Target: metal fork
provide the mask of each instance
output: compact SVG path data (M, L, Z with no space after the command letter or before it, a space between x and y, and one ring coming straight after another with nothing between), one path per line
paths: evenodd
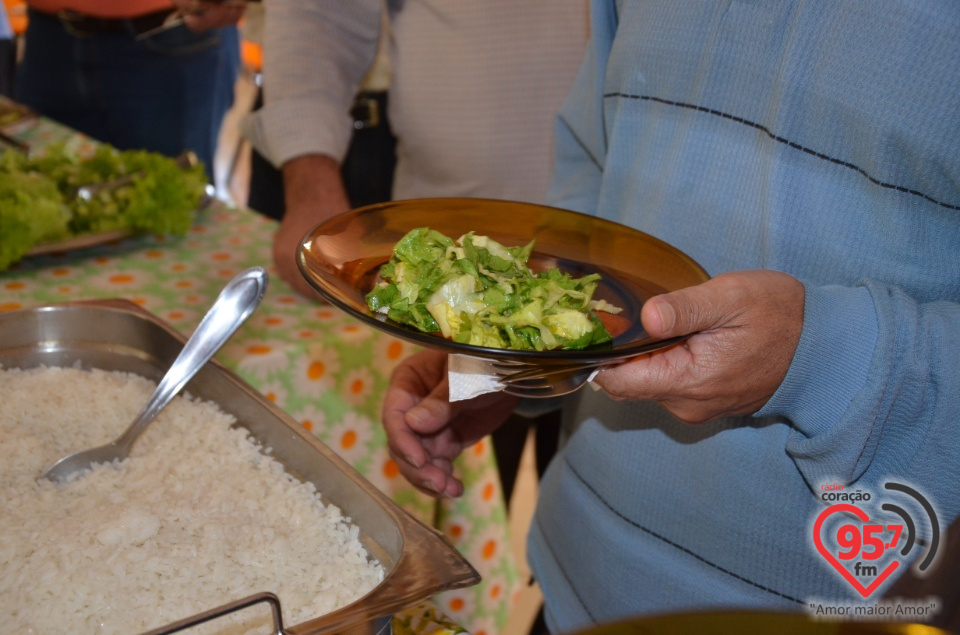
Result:
M606 364L598 362L552 366L542 366L516 362L492 362L499 376L499 381L504 387L503 392L514 396L534 398L547 398L569 394L581 388L598 368Z

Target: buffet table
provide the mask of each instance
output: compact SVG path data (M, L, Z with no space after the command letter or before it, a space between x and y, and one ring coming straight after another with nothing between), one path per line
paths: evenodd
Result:
M394 616L394 632L429 633L464 632L493 634L502 631L520 584L508 533L508 522L491 445L487 439L470 448L457 464L466 489L461 499L433 499L418 492L402 477L387 452L385 435L379 421L381 398L393 369L414 347L356 321L335 308L300 296L273 274L263 303L215 357L342 456L410 514L442 531L484 578L479 585L437 595L430 603L419 605ZM132 237L78 250L26 258L0 274L0 312L71 300L117 298L130 299L188 336L229 279L247 267L258 265L272 271L271 242L276 223L254 212L218 202L199 212L189 235L179 238L152 236ZM94 142L42 118L7 126L2 132L38 151L52 143L64 142L81 154Z

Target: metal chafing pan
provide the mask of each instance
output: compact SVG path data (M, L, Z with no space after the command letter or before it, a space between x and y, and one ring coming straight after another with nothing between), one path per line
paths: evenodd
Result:
M377 633L389 629L390 618L396 612L427 599L441 591L473 585L481 579L476 571L442 534L411 517L327 447L226 367L213 359L185 387L193 396L215 402L260 443L273 449L273 455L292 475L314 484L325 500L339 507L359 527L362 543L386 570L385 579L368 594L344 608L285 628L283 632L298 635L336 633ZM72 366L130 372L158 381L182 348L185 338L158 318L127 300L99 300L57 304L38 308L0 313L0 365L6 368L30 368L40 366Z

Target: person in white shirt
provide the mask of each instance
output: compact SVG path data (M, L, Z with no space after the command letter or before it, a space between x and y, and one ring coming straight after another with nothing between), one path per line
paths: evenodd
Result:
M393 199L445 196L467 196L543 202L549 184L554 117L573 80L588 38L588 12L584 0L536 0L465 3L442 0L388 1L389 121L397 140L397 163ZM381 0L273 0L265 12L263 77L265 105L246 122L246 133L260 153L284 173L286 211L273 250L281 278L306 295L314 294L295 267L295 250L304 233L324 219L349 209L339 169L353 130L348 109L375 57L384 23Z
M264 105L244 121L246 135L260 154L282 172L285 209L273 246L278 275L303 295L317 297L296 268L295 255L303 235L320 222L351 207L341 168L354 129L349 109L371 68L388 71L388 121L396 140L396 162L392 192L393 199L451 196L491 198L543 203L549 186L555 117L580 65L589 35L589 15L586 0L504 0L493 2L458 2L451 0L360 0L274 0L265 8L263 77ZM505 495L508 501L530 420L517 417L512 426L504 426L493 439ZM555 450L559 416L537 423L538 469L543 470Z

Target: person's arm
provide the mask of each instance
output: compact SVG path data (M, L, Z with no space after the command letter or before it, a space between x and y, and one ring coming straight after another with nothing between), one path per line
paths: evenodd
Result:
M244 14L246 6L246 0L172 0L186 27L195 32L201 32L216 28L237 24Z
M868 280L853 288L808 286L803 333L789 371L779 390L757 415L785 415L796 427L786 448L810 483L822 483L833 477L842 482L854 482L868 471L887 470L886 476L911 479L932 489L929 493L954 512L960 511L960 463L956 458L956 448L960 447L960 372L956 363L960 356L960 304L946 301L919 303L902 290Z
M926 485L948 510L960 511L960 464L954 454L960 443L960 307L955 301L919 303L902 290L867 280L853 287L811 285L775 270L724 273L701 285L653 298L643 306L642 321L649 334L659 338L694 334L686 343L601 372L595 383L618 400L655 400L680 418L693 423L728 415L755 415L759 423L767 416L792 424L785 448L812 488L832 479L850 484L868 473L911 480ZM577 82L561 114L551 205L594 212L604 160L603 79L617 18L611 3L593 2L591 47ZM944 293L956 298L957 280L942 279Z
M377 0L352 0L346 3L336 0L270 0L265 3L263 39L263 78L264 106L245 121L245 133L260 153L278 168L294 157L321 153L340 162L345 154L352 134L349 108L363 78L375 58L380 31L381 3Z
M274 237L273 255L278 275L298 292L307 297L314 297L316 293L299 272L296 262L297 251L306 233L325 219L349 209L349 202L342 178L340 164L329 156L314 154L297 157L286 162L283 167L285 209L283 218Z
M548 204L565 209L589 213L596 213L604 160L607 148L603 122L602 100L603 78L616 27L616 12L613 2L592 2L590 20L591 35L588 46L574 82L555 122L555 140L553 173L547 199Z
M868 280L854 287L804 285L789 275L769 270L725 273L703 284L653 298L642 307L643 324L651 335L662 338L694 334L683 344L602 372L595 382L617 399L654 399L683 420L697 422L728 415L772 416L789 420L793 428L784 447L813 489L825 482L854 483L870 470L876 478L899 478L922 484L949 514L960 512L960 465L954 452L960 443L960 375L955 361L960 358L960 304L946 301L919 303L902 290Z
M317 296L300 274L295 260L298 247L305 233L327 218L347 210L349 205L340 169L353 130L349 109L364 75L374 60L380 32L381 4L378 0L353 0L347 3L328 0L271 0L266 4L264 32L264 106L244 121L244 133L262 155L283 172L285 207L283 219L274 240L273 254L279 276L301 294L313 297Z
M519 400L503 393L490 393L465 401L449 402L447 354L438 351L424 350L404 360L394 371L382 405L382 420L388 439L389 452L405 478L419 489L434 496L458 497L463 493L463 485L453 473L453 462L464 449L489 434L508 418Z

